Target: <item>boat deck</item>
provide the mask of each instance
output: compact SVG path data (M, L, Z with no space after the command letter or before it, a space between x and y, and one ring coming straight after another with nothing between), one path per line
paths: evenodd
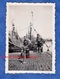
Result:
M25 58L27 57L21 58L9 58L9 70L36 70L39 71L37 70L42 71L52 71L52 57L51 52L42 52L41 54L37 52L30 51L30 58ZM13 53L9 53L9 56L20 56L21 52L17 53L17 52Z

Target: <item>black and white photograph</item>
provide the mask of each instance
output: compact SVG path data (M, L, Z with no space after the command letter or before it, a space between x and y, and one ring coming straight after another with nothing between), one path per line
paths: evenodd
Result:
M7 55L6 59L5 68L6 73L55 73L55 4L53 3L7 3L6 8L7 12L6 13L6 57Z

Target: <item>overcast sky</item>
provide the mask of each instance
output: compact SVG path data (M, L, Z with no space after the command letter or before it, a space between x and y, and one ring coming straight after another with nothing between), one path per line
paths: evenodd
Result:
M28 30L29 25L30 27L30 22L32 22L32 15L31 11L33 11L33 25L35 29L36 29L39 34L42 34L40 35L44 38L52 38L53 34L53 22L54 24L53 20L54 16L53 15L53 6L51 5L46 5L48 4L44 5L35 5L37 4L33 5L23 5L25 4L21 5L20 4L18 5L16 4L15 6L12 2L12 5L9 5L7 11L8 17L7 15L8 20L7 18L8 26L6 26L10 29L8 30L12 30L12 20L14 22L16 29L17 30L20 37L24 36L24 34L25 36ZM31 33L36 36L36 33L34 32ZM22 29L24 30L21 30Z

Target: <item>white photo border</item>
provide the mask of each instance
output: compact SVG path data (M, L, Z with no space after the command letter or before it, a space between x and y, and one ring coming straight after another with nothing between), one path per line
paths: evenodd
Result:
M15 74L20 74L21 73L22 74L27 73L31 73L35 74L38 73L43 74L41 73L46 74L55 74L55 70L56 72L55 67L56 57L55 44L55 3L18 3L14 2L14 3L11 2L7 2L6 5L6 49L5 56L7 57L8 55L8 17L7 19L9 11L8 10L8 6L11 5L39 5L48 6L46 5L51 6L52 6L53 10L53 46L52 59L52 71L25 71L27 70L22 71L18 70L20 71L16 70L8 70L8 59L9 58L5 58L5 73L8 74L6 73Z

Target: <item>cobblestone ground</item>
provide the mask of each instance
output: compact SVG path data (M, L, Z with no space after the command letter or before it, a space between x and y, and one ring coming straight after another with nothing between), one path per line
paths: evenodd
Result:
M24 58L20 59L16 58L18 59L14 58L9 58L9 70L34 70L47 71L52 71L52 55L48 53L50 52L43 52L40 54L36 52L30 51L30 56L39 56L36 58L27 58L27 59L25 58L23 59ZM9 56L14 56L15 55L16 56L20 54L15 53L13 54L9 54ZM20 60L21 60L21 61L20 62ZM22 61L24 62L21 62Z

